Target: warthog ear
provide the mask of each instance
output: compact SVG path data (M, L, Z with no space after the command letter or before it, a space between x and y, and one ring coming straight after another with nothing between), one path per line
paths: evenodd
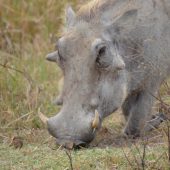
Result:
M76 17L76 15L74 11L71 6L68 6L66 9L66 22L67 28L72 27L74 25Z
M138 11L137 9L133 9L128 11L127 11L118 17L117 17L113 20L112 21L107 23L105 26L106 27L103 37L104 35L105 39L109 39L121 34L122 35L126 34L130 30L134 27L137 17Z
M138 13L137 9L133 9L133 10L128 11L123 14L117 21L116 20L114 24L116 28L117 25L118 30L116 31L121 31L123 29L127 29L128 31L129 27L131 27L129 28L133 27L134 24L136 20L137 16L137 11Z
M49 53L46 57L47 60L51 62L57 62L59 58L58 51L54 51L56 52Z

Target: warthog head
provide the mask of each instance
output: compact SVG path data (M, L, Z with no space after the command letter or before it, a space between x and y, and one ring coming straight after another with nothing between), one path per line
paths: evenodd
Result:
M58 143L65 146L71 142L74 146L81 145L91 142L100 126L102 119L120 107L126 95L126 84L124 68L125 68L125 64L120 55L118 47L116 42L109 40L103 36L103 29L98 23L89 23L79 19L77 19L76 15L72 9L68 8L66 13L67 15L67 30L62 37L58 40L56 50L55 52L51 53L47 56L47 60L57 62L59 66L62 70L64 75L64 83L62 95L63 105L61 111L53 117L47 119L40 111L39 113L40 117L47 125L50 134L56 138Z

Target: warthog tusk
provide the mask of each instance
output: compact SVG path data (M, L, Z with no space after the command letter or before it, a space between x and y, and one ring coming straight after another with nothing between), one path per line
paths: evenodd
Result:
M40 107L38 110L38 115L42 122L46 125L47 125L48 118L40 111Z
M95 110L95 117L92 123L92 128L95 129L99 126L100 118L99 119L99 114L97 110Z

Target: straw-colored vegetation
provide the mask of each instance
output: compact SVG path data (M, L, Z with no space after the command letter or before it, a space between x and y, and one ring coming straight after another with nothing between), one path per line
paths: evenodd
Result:
M76 8L77 3L81 4L79 0L61 0L0 0L0 169L5 170L23 170L28 169L41 170L46 169L63 170L70 169L72 164L74 170L82 170L95 169L99 170L130 169L169 169L168 156L168 150L167 127L166 123L157 130L144 139L135 140L135 142L127 141L120 136L121 132L123 120L120 114L112 115L104 121L104 125L95 141L91 144L89 148L69 152L59 148L55 145L55 140L49 136L46 130L37 117L37 111L40 106L44 113L49 116L61 109L51 103L58 94L58 81L63 76L56 64L45 61L45 57L47 53L53 50L55 41L59 35L61 26L65 24L63 23L64 13L64 5L69 2ZM169 87L165 85L161 93L168 105L159 104L164 111L168 114L169 92ZM23 143L22 149L15 149L16 145L13 140L13 136L19 137L19 142ZM143 153L146 143L146 157ZM73 159L69 162L69 157Z

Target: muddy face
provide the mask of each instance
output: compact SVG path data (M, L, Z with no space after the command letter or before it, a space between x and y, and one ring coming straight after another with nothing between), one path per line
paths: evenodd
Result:
M46 120L50 134L56 138L58 143L62 145L66 145L71 142L74 146L83 145L92 141L101 124L102 119L120 107L126 95L126 85L124 69L125 65L119 53L118 47L116 42L113 43L104 39L100 34L86 23L81 23L73 27L58 40L57 44L56 51L48 55L47 59L52 61L53 60L57 61L58 65L62 69L64 76L64 85L62 94L63 106L60 112L53 117Z

